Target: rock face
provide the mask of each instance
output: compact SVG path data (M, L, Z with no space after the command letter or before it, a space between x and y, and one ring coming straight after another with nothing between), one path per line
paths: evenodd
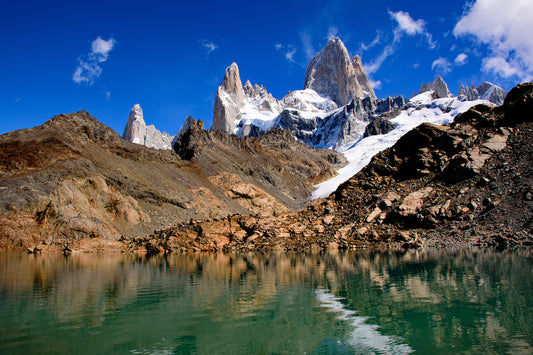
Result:
M458 98L464 101L472 101L477 99L481 99L489 101L497 105L502 105L507 94L505 90L493 84L485 81L482 85L477 86L473 85L469 87L467 86L461 85L458 95Z
M428 83L422 85L420 90L418 94L421 94L429 91L433 91L432 95L433 99L453 97L448 88L446 83L440 75L432 82Z
M361 59L359 55L355 55L352 59L352 64L355 71L356 77L365 95L369 96L373 99L377 99L377 98L364 70Z
M157 130L154 125L147 126L144 120L142 108L139 104L135 104L131 110L129 116L128 121L123 133L123 139L133 143L139 144L158 149L171 149L173 138L168 133Z
M349 104L353 98L369 96L376 97L367 80L359 60L355 57L353 63L350 59L347 49L339 38L332 37L325 46L311 61L307 66L305 80L304 89L313 89L320 95L331 98L337 105L341 106ZM354 62L357 66L357 72L354 66ZM364 80L361 84L358 79Z
M244 93L238 67L236 63L232 63L226 70L224 77L221 84L218 89L214 109L212 130L222 130L229 133L234 133L236 129L235 119L239 119L240 111L244 107L245 103Z

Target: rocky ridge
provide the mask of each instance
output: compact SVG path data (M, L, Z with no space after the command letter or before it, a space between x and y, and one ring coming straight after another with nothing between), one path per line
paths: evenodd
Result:
M0 250L19 250L30 247L45 250L61 250L66 243L74 250L88 249L92 251L123 248L120 239L137 237L193 219L220 218L237 213L241 215L272 213L302 206L313 187L319 181L329 178L344 161L340 154L326 150L317 150L297 141L286 131L275 131L258 139L252 138L243 139L201 130L200 122L191 120L191 127L175 145L188 153L182 157L172 151L152 149L125 141L115 132L84 111L73 114L58 115L36 128L11 132L0 136Z
M381 115L402 108L405 102L402 96L378 100L366 76L359 55L350 59L346 48L340 39L333 37L308 65L304 89L291 92L281 100L277 100L264 88L257 85L252 86L249 80L244 87L242 96L239 84L241 82L238 67L234 62L227 70L217 93L212 130L222 129L228 133L234 133L242 137L249 136L259 136L277 127L288 129L301 141L313 146L337 149L346 144L358 140L362 135L366 126L375 118Z
M494 103L498 105L502 105L507 94L505 90L489 82L485 82L481 85L477 86L473 85L469 87L467 86L461 85L458 95L458 98L465 101L468 100L470 101L478 99L482 99L487 100Z
M530 143L533 137L533 83L525 83L516 87L508 94L502 107L479 105L457 117L456 122L448 126L422 125L406 134L392 147L375 156L367 167L339 187L335 193L325 200L316 200L307 208L299 212L284 212L268 217L234 215L223 219L196 221L176 226L130 242L130 249L142 249L152 253L194 250L303 250L346 249L380 245L389 247L416 248L423 246L491 246L502 247L533 244L533 192L531 188L533 180L533 152Z

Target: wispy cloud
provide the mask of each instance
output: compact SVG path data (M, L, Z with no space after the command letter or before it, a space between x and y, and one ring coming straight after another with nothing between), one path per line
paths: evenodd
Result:
M452 68L452 64L449 61L449 60L443 57L439 57L438 59L434 60L431 66L431 69L441 74L446 74L450 72Z
M72 78L74 82L79 84L86 83L89 85L93 84L95 79L101 75L102 71L101 63L107 61L110 51L115 47L116 42L112 37L108 40L104 40L100 37L97 37L91 44L91 52L85 56L79 57L78 60L78 64L75 70Z
M409 13L402 11L394 12L388 11L390 18L396 22L396 26L393 31L394 37L392 42L386 45L378 56L369 63L364 66L367 74L372 74L378 71L381 66L388 57L392 56L401 40L405 35L410 36L420 35L425 36L430 48L434 48L436 45L432 39L431 34L426 29L426 22L421 19L416 20L411 17ZM378 31L378 34L371 44L365 47L368 48L377 44L381 41L380 34Z
M327 38L328 40L332 38L333 37L337 36L338 30L339 29L335 26L330 26L328 29Z
M291 44L285 45L283 45L279 43L275 43L274 48L279 52L284 55L285 59L292 63L295 63L294 56L297 50L295 46Z
M209 55L217 49L219 48L216 44L212 42L205 39L200 39L202 40L199 40L200 45L206 50L207 55Z
M516 0L512 1L502 0L477 0L468 8L454 28L453 32L455 36L472 36L477 42L486 46L490 52L482 62L482 69L486 72L491 72L503 78L516 78L525 81L533 79L533 36L529 35L533 32L533 5L531 0Z
M316 52L312 46L311 37L308 33L304 32L300 33L300 39L302 43L304 51L307 61L309 61L315 56Z
M461 66L467 63L468 59L468 55L464 54L466 53L461 53L459 54L458 54L454 61L454 62L457 66Z
M110 91L106 91L105 94L107 101L111 101L111 93Z
M377 31L376 37L367 45L365 43L361 43L360 46L360 51L363 52L368 50L374 47L380 43L382 38L383 34L381 31Z

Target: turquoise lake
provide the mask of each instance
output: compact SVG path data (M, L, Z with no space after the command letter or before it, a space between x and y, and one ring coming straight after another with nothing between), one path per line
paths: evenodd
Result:
M500 252L465 249L453 250L430 250L383 252L364 250L355 252L312 254L186 254L150 257L119 254L30 255L7 253L0 254L0 353L7 354L407 354L533 354L533 253L529 250Z

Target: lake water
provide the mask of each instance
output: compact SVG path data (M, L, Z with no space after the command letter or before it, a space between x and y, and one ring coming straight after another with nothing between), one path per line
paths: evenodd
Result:
M465 250L437 250L398 252L365 251L327 254L189 254L147 258L133 255L44 255L0 254L0 354L73 354L304 354L406 354L414 352L422 354L516 354L533 353L533 254L527 250L508 252Z

